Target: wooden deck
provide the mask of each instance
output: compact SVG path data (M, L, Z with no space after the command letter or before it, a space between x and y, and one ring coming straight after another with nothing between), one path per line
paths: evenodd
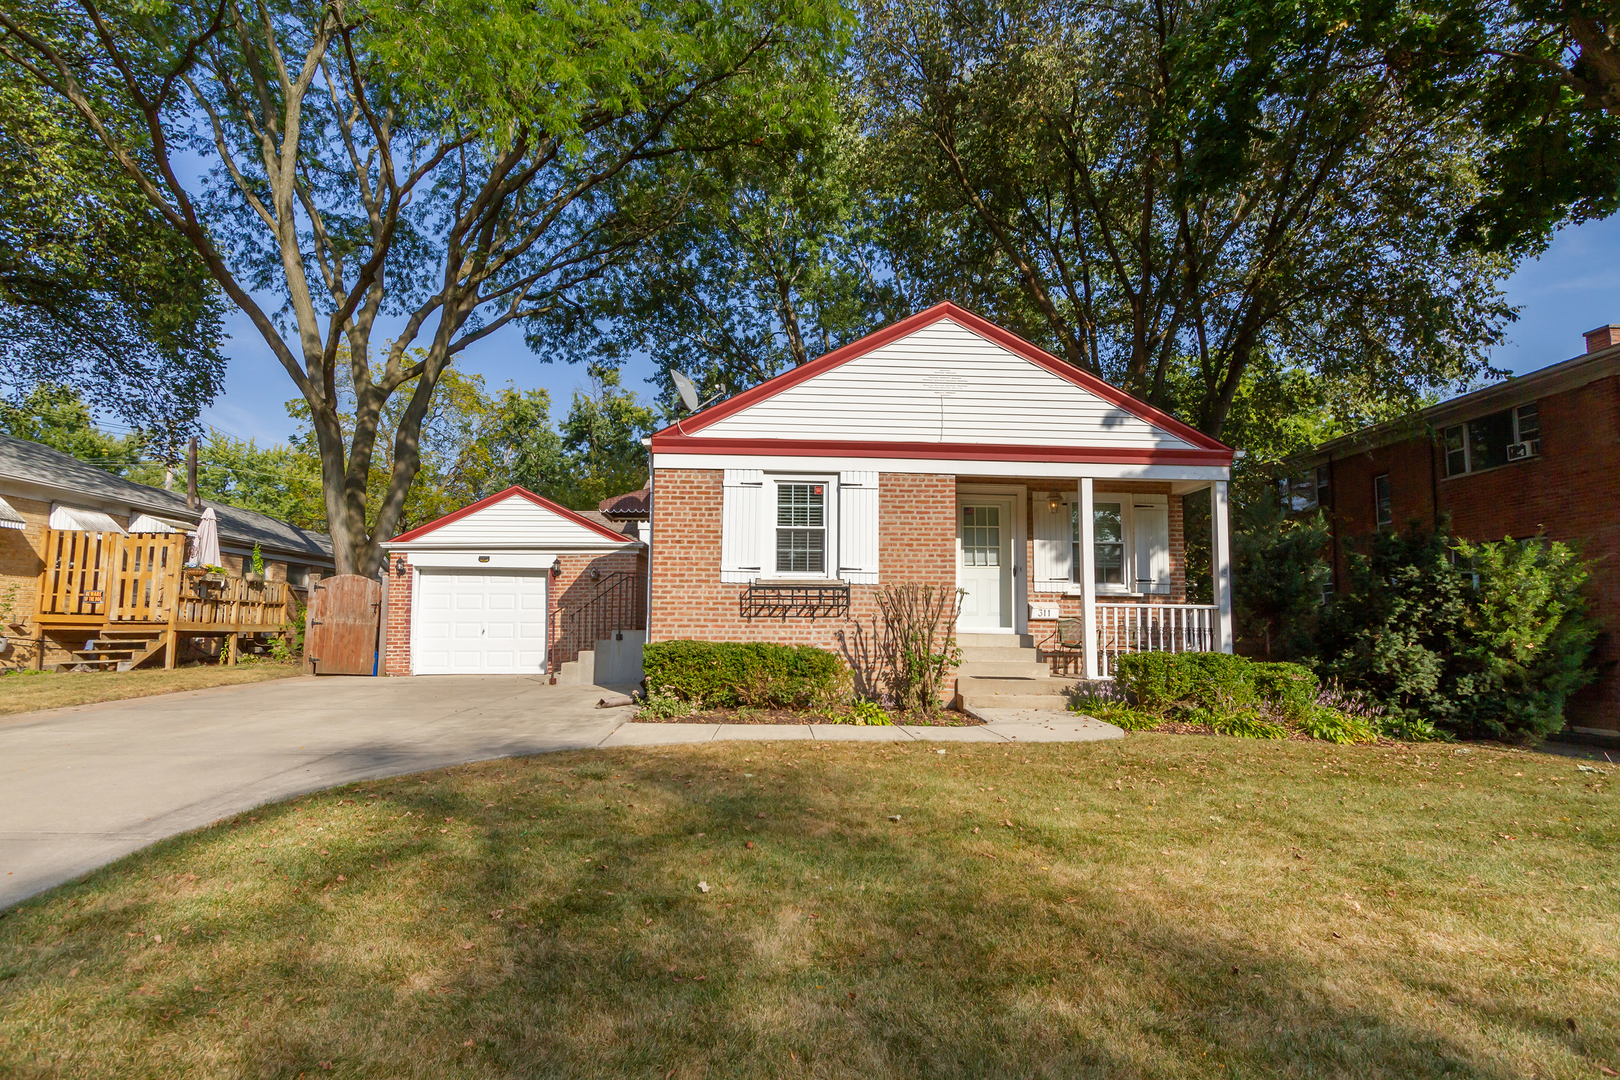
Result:
M239 575L208 574L202 569L185 567L186 536L178 534L100 534L50 529L46 533L36 618L43 658L45 637L54 630L96 630L94 637L132 646L109 650L138 665L162 650L165 668L175 667L181 639L192 637L226 637L229 663L235 663L241 635L290 633L293 618L292 591L284 581L251 582ZM104 659L80 661L106 667L117 661ZM151 647L133 647L144 639Z

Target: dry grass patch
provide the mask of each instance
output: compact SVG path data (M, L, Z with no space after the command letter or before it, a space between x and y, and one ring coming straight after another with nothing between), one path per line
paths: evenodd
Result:
M1072 745L739 743L544 756L361 784L267 808L152 848L0 918L0 1072L15 1076L723 1077L1592 1077L1620 1065L1620 954L1613 778L1563 758L1442 746L1349 747L1142 735L1116 743Z
M0 716L56 708L104 702L222 686L252 683L301 675L301 665L262 661L233 667L213 664L165 670L161 669L118 672L17 673L0 676Z

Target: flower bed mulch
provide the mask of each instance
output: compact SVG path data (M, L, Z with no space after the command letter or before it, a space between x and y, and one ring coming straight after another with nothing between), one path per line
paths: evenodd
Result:
M646 715L645 710L635 717L637 723L706 723L767 725L772 724L841 724L859 726L846 715L791 710L742 708L738 709L711 709L679 717L657 718ZM961 712L943 710L934 714L889 712L888 716L893 726L944 726L948 727L979 726L982 722Z

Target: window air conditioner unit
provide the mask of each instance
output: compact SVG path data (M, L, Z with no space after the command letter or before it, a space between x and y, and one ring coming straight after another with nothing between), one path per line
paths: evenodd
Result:
M1509 461L1522 460L1539 455L1539 440L1530 440L1509 444L1507 448L1507 457Z

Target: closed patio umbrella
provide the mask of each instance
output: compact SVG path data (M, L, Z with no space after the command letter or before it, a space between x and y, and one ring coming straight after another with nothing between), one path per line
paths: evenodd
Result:
M221 564L217 518L214 510L210 507L204 510L195 534L193 564L203 566L216 566Z

